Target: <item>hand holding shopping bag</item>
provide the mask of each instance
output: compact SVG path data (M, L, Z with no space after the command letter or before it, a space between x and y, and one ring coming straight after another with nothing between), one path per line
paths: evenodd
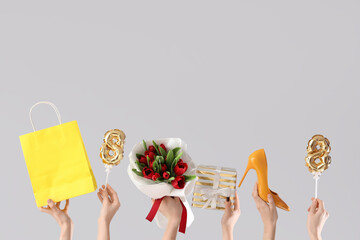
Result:
M77 122L73 121L62 124L60 114L55 105L49 102L37 102L30 110L30 121L33 128L33 132L20 136L21 143L36 202L38 207L47 205L47 200L51 199L55 202L57 202L95 191L97 187L96 183ZM34 107L40 104L48 104L55 110L60 124L49 128L36 131L32 120L31 113Z

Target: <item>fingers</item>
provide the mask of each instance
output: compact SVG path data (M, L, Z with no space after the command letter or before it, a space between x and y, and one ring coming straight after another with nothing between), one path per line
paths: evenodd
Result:
M49 208L43 207L39 207L39 209L41 212L50 213L51 211L51 209Z
M103 203L111 203L110 199L109 199L107 190L105 188L104 190L105 186L103 184L103 189L99 189L99 193L100 192L103 199Z
M325 212L326 210L325 211L325 206L323 201L319 199L317 199L318 203L319 203L319 207L318 208L320 212Z
M97 192L98 199L100 200L101 204L103 203L103 199L101 194L99 189L99 192Z
M254 199L255 200L259 200L260 198L258 194L258 187L257 182L256 182L253 189L252 195Z
M312 203L308 210L310 212L314 214L316 213L317 202L316 199L313 198Z
M113 202L114 201L115 203L119 203L119 199L116 191L108 184L107 185L107 189L110 196Z
M268 194L267 198L269 203L269 207L271 210L276 209L276 207L272 194Z
M235 190L235 194L234 209L235 211L239 211L240 209L240 204L237 192Z
M48 201L48 206L52 209L56 208L56 206L54 202L50 199L48 199L47 203Z
M225 208L225 213L223 214L230 214L232 211L230 197L227 197L225 203L224 202Z
M69 199L67 199L65 205L64 209L63 209L66 213L68 211L69 205Z

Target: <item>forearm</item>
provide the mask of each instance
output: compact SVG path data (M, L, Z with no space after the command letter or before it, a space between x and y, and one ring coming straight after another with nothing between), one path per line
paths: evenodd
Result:
M322 240L322 239L321 235L313 234L309 233L310 239L311 240Z
M222 230L222 239L225 240L233 240L233 229L229 227L224 227L223 225Z
M275 240L276 226L276 225L272 226L265 226L264 229L263 240Z
M170 220L168 223L164 234L162 240L176 240L177 233L179 225L179 221L174 221Z
M98 221L98 240L110 240L110 224L105 221L106 220L100 219Z
M61 240L71 240L72 238L72 228L73 228L71 223L67 224L63 224L65 225L61 226L60 239Z

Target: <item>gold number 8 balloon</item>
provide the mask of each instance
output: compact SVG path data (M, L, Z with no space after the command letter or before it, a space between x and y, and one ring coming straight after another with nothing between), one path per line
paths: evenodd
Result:
M315 183L315 198L317 198L317 187L318 181L321 175L324 171L328 169L328 168L331 163L331 157L329 156L330 150L331 152L330 142L328 139L321 135L315 135L309 140L307 148L307 157L305 158L306 164L309 170L313 175L316 182Z
M124 150L124 145L126 136L124 132L118 129L113 129L108 131L107 131L104 136L103 143L100 149L100 156L102 160L105 165L106 176L105 185L106 186L108 182L108 177L112 167L118 165L123 158Z

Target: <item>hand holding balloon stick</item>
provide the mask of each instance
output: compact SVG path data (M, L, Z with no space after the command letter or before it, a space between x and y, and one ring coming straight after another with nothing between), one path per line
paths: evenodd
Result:
M107 186L109 174L113 166L114 166L118 165L123 158L124 151L124 147L125 139L126 137L124 132L118 129L114 129L107 131L104 136L104 142L101 147L100 150L100 156L105 166L106 175L105 186Z
M331 163L331 158L329 154L331 150L330 143L328 139L321 135L314 135L309 141L308 143L307 150L308 153L306 159L305 157L306 165L309 169L309 170L313 175L316 182L315 183L315 198L317 198L318 186L318 181L322 173L328 168Z

